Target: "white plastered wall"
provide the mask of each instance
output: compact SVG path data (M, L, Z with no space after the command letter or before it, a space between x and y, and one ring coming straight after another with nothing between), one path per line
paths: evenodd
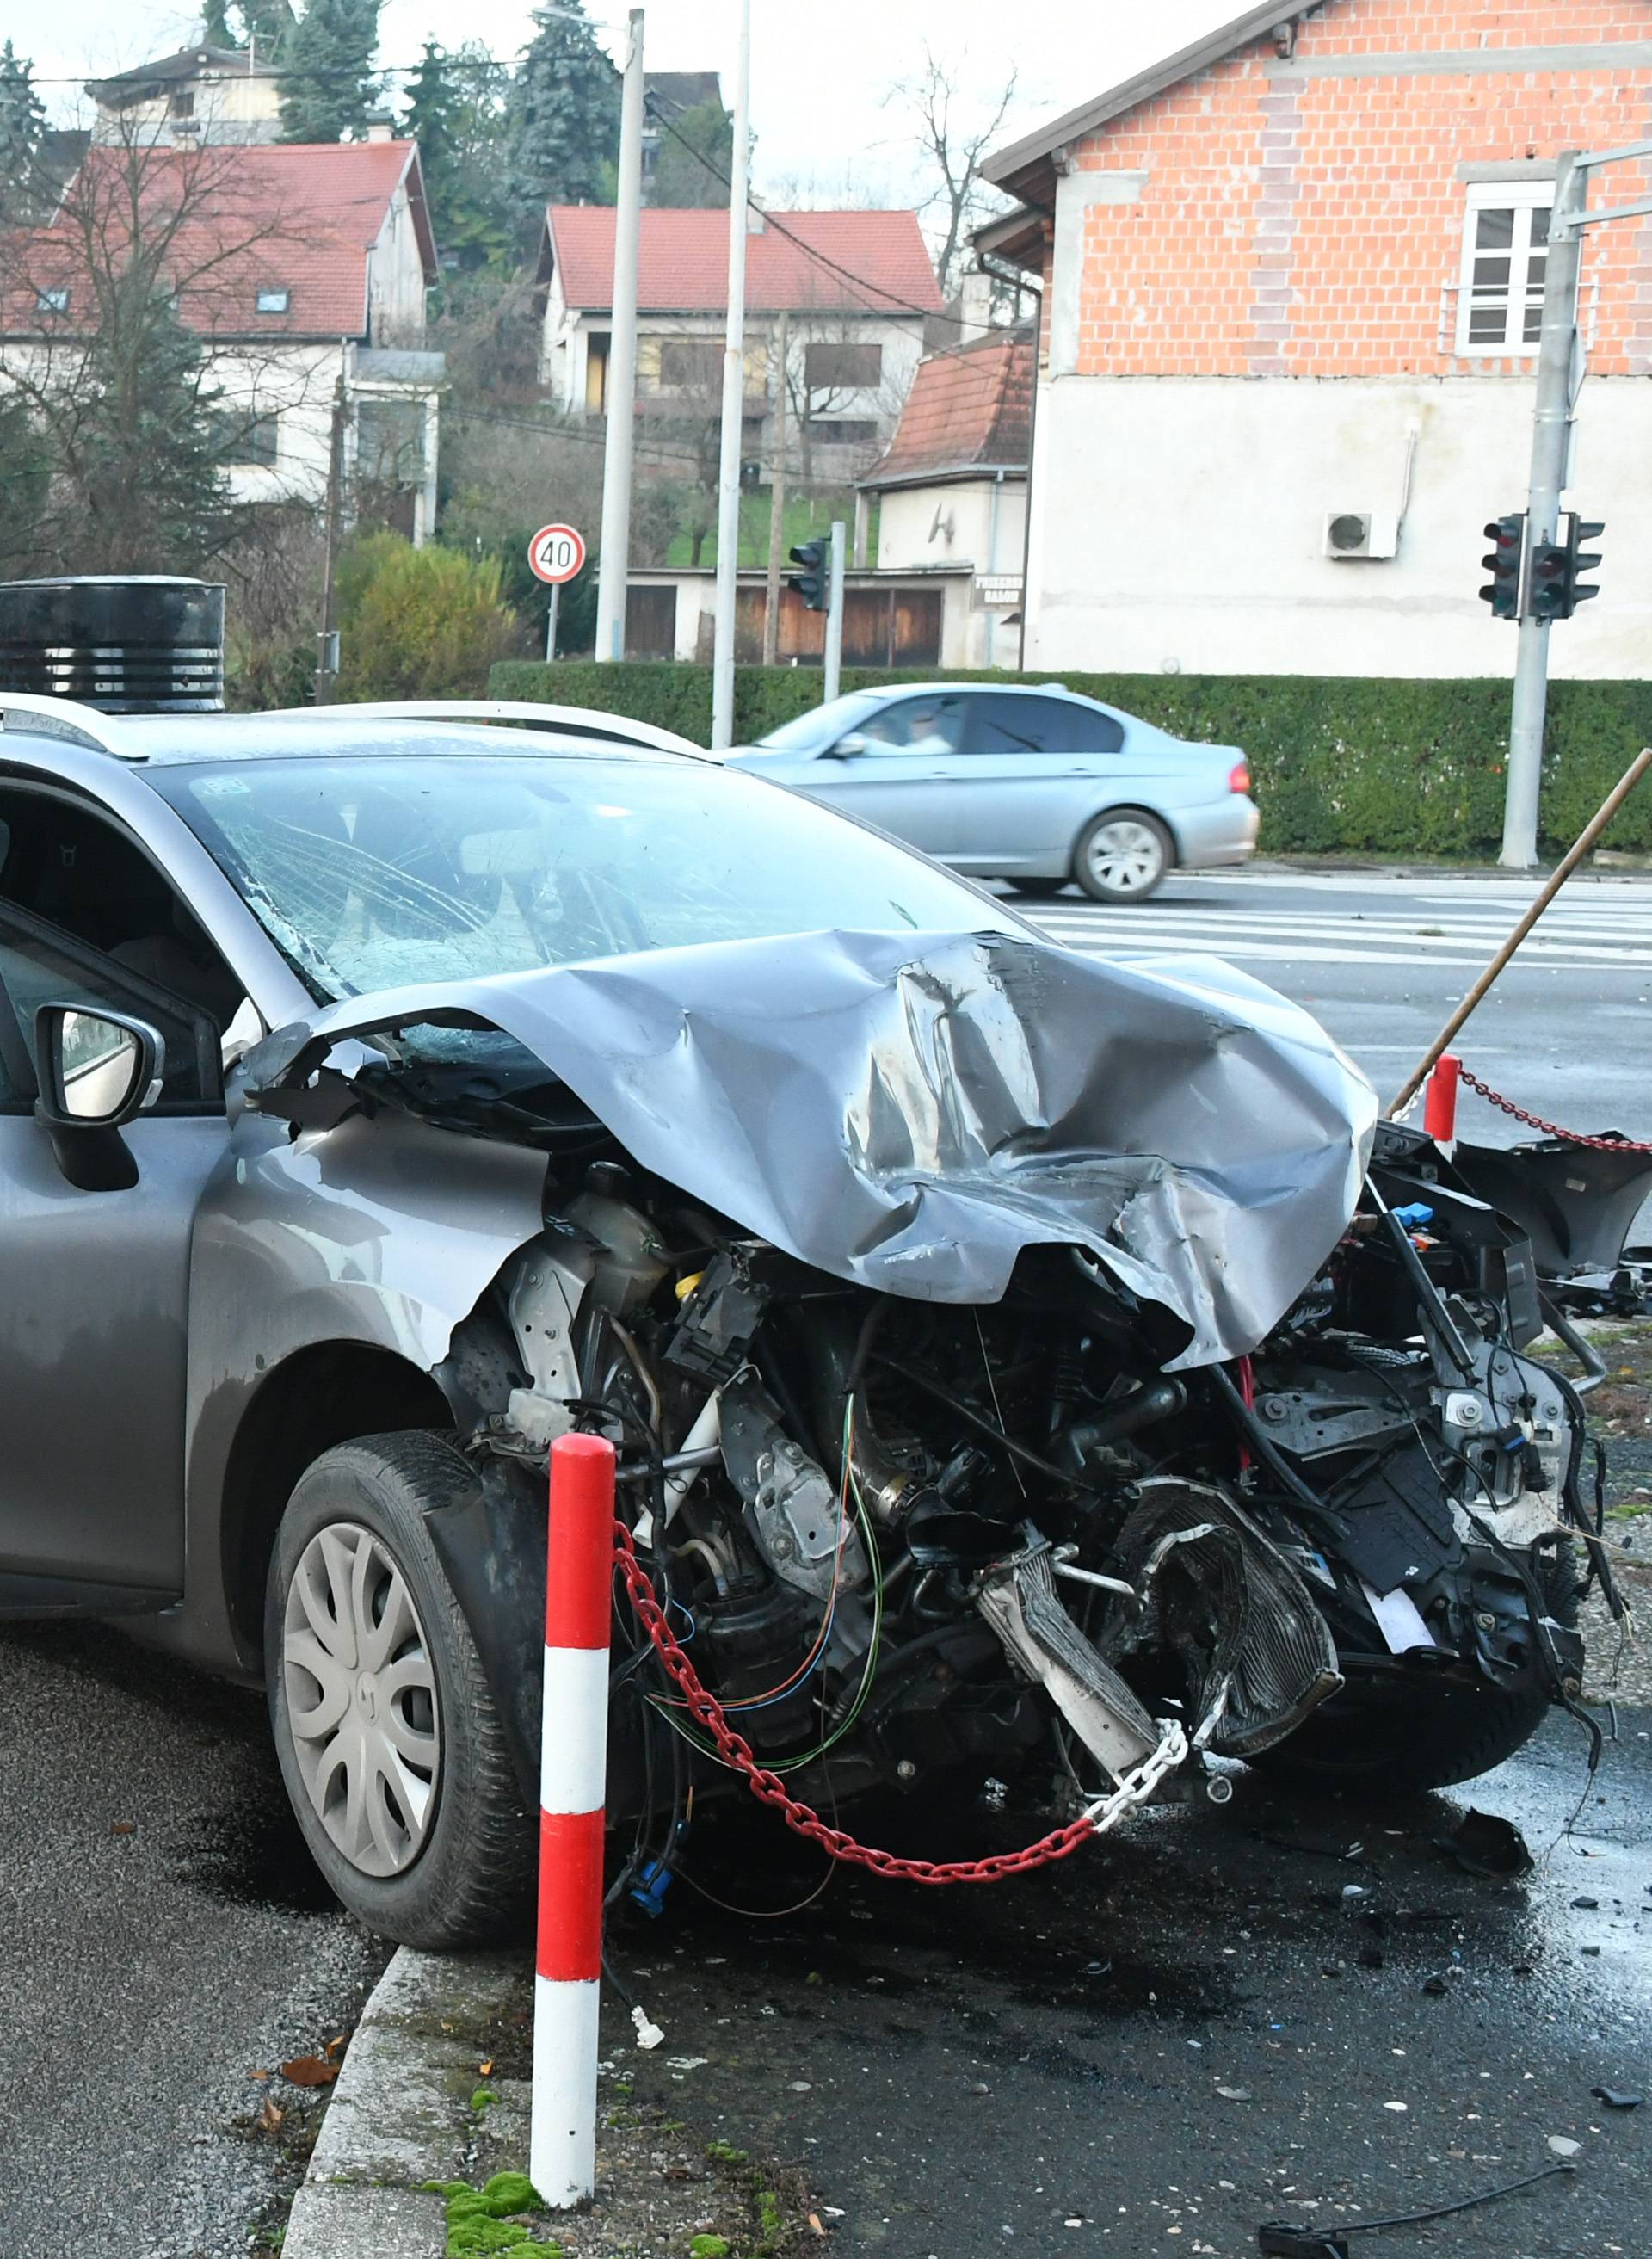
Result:
M1523 507L1531 432L1532 385L1523 379L1373 380L1117 379L1067 375L1043 381L1037 406L1026 663L1029 669L1435 677L1509 675L1516 636L1480 599L1487 521ZM1551 635L1551 669L1556 676L1642 678L1652 673L1652 382L1614 377L1585 383L1579 403L1570 501L1606 524L1599 595ZM1398 554L1388 560L1337 561L1323 553L1327 515L1401 510Z

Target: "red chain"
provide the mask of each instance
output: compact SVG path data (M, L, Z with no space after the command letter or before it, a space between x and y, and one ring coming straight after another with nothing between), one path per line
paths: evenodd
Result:
M779 1810L793 1832L821 1846L832 1858L859 1865L882 1876L929 1885L995 1882L1068 1856L1096 1837L1097 1828L1088 1817L1079 1819L1016 1852L964 1862L938 1863L905 1858L862 1845L841 1829L830 1826L811 1808L791 1797L778 1777L760 1765L748 1744L730 1725L720 1704L704 1687L670 1628L635 1550L629 1529L615 1522L615 1559L634 1610L659 1654L662 1665L682 1693L688 1714L709 1732L726 1764L745 1775L753 1795Z
M1463 1066L1460 1071L1460 1081L1483 1097L1489 1103L1521 1123L1535 1128L1555 1138L1579 1146L1613 1152L1652 1154L1652 1144L1640 1143L1620 1137L1588 1135L1563 1128L1521 1108L1495 1090Z

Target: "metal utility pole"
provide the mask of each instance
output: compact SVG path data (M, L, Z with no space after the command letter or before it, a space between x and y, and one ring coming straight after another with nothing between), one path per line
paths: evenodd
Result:
M741 0L735 91L730 189L728 307L723 389L713 678L712 750L726 749L733 743L736 624L740 501L740 472L744 382L744 331L750 164L749 109L751 0Z
M844 599L845 524L838 519L831 524L828 614L823 659L822 702L831 702L840 693Z
M336 567L341 537L343 495L343 461L348 410L346 377L349 353L348 342L341 340L339 373L336 381L331 415L325 508L324 583L314 702L318 705L330 703L338 669L338 636L336 627Z
M623 658L628 580L634 437L637 266L640 224L644 82L643 8L630 10L623 86L611 324L605 403L606 428L595 655L598 661L616 661Z
M1558 159L1547 255L1526 532L1526 559L1556 538L1562 494L1568 481L1583 215L1587 198L1588 172L1579 153L1567 152ZM1527 596L1522 600L1513 700L1501 866L1522 870L1535 866L1543 740L1546 717L1549 621L1535 616Z
M781 573L784 548L787 386L788 316L783 309L779 315L776 344L778 377L773 458L771 508L763 645L763 663L766 667L778 662Z

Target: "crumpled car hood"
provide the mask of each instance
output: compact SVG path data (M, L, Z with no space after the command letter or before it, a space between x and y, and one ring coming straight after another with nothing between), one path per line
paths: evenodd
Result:
M527 1048L597 1115L640 1165L813 1267L877 1291L956 1304L997 1301L1024 1248L1053 1243L1087 1249L1124 1287L1178 1318L1190 1337L1170 1365L1197 1366L1252 1350L1318 1272L1353 1214L1377 1115L1371 1087L1307 1013L1216 959L1107 963L1004 933L827 932L666 951L355 997L267 1039L244 1062L249 1090L267 1094L306 1077L333 1044L423 1020L495 1027Z

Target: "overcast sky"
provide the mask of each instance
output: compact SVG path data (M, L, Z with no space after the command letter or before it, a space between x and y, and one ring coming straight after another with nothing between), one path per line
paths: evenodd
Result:
M835 0L829 9L801 0L753 0L752 110L758 191L811 185L822 202L852 184L857 199L902 200L915 193L909 139L885 89L921 68L926 33L977 100L989 101L1016 69L1021 90L1012 128L1023 132L1242 11L1241 0L1161 0L1147 10L1120 0L952 0L936 7L909 0ZM0 9L4 30L44 79L70 81L120 69L177 47L198 30L197 14L162 0L59 0L26 25L19 10ZM530 9L520 0L385 0L380 61L391 67L413 64L427 35L449 45L480 38L502 56L516 53L528 35ZM736 0L647 0L647 58L652 68L720 68L730 91L737 25ZM59 122L71 123L76 84L42 86ZM623 21L623 0L589 0L592 17Z

